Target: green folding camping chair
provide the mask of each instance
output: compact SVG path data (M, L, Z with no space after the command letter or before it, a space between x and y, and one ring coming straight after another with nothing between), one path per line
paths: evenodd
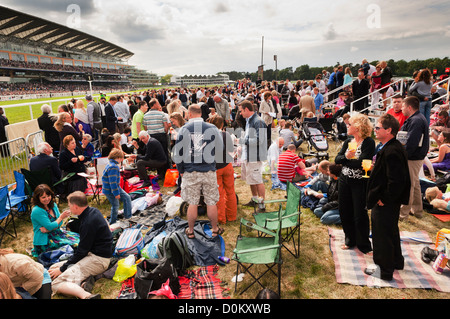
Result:
M278 221L278 227L274 230L269 230L254 223L242 218L240 222L240 232L236 242L236 246L233 252L232 259L237 262L235 286L235 293L237 290L238 276L240 273L240 268L254 280L239 293L242 294L257 282L263 289L264 286L261 280L267 273L272 273L277 276L278 282L278 294L281 295L281 266L282 262L281 253L281 205L280 205ZM247 237L243 235L243 226L247 229L252 229L268 235L264 237L260 236L252 237ZM265 265L267 269L263 268L264 272L259 265ZM256 272L263 272L258 274Z
M279 203L286 203L285 209L282 210L281 215L281 228L284 232L282 239L282 244L284 248L292 254L295 258L299 258L300 242L300 218L301 212L300 208L301 190L288 181L287 186L287 199L270 200L266 200L264 204ZM278 227L278 211L259 213L255 212L253 215L256 223L259 226L271 230L276 230ZM294 245L292 249L286 245L290 242Z
M32 171L22 168L21 171L25 178L26 182L26 194L31 198L32 195L36 187L41 184L46 184L55 191L55 188L60 184L64 183L73 176L76 174L74 173L70 173L61 179L57 182L53 184L50 168L46 168L42 170Z

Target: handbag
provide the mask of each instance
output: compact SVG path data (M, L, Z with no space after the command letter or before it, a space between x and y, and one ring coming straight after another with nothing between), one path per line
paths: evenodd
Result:
M169 285L172 291L176 295L178 295L180 291L180 285L177 272L172 263L169 259L164 257L157 259L146 259L137 265L137 270L134 281L135 290L138 298L141 299L147 299L148 293L152 291L160 289L163 284L169 279Z

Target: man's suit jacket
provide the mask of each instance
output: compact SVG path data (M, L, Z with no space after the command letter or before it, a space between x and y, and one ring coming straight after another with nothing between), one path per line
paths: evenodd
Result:
M117 118L116 116L113 108L114 106L109 103L108 102L105 106L105 107L106 127L110 133L115 133L116 129Z
M61 179L61 171L59 167L58 160L54 157L44 154L40 154L36 156L31 158L29 166L30 166L30 171L37 171L42 170L46 168L50 168L50 171L52 175L52 178L53 184Z
M397 204L408 204L410 193L410 181L407 154L402 144L394 138L385 144L381 150L376 155L376 161L370 176L367 189L367 208L370 209L374 207L380 199L386 205Z

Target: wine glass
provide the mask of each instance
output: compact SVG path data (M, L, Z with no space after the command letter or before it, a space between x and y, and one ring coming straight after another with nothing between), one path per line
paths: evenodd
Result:
M362 168L364 169L365 173L364 178L369 178L369 175L368 177L367 173L371 168L372 164L372 160L368 159L363 159L362 162Z

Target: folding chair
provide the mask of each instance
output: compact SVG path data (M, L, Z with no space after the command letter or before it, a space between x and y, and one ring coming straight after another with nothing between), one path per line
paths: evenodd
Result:
M300 218L301 212L300 208L301 190L288 181L287 186L287 199L271 200L266 200L265 204L286 202L286 206L281 213L281 229L286 231L282 240L283 247L296 258L299 258L300 242ZM278 225L278 211L271 212L259 213L255 212L253 215L257 225L273 231L277 229ZM288 242L292 242L293 246L292 251L287 245Z
M14 216L11 209L7 209L7 205L12 206L9 202L8 186L3 186L5 187L0 188L0 246L5 235L9 235L13 238L17 238L17 233L15 224L14 220ZM14 230L14 234L6 229L12 222L12 224Z
M64 183L76 174L71 172L57 182L53 184L52 176L49 168L48 167L42 170L32 171L22 168L20 172L24 175L26 182L26 194L31 197L36 187L41 184L45 184L49 186L54 192L57 186ZM55 197L59 197L57 193Z
M268 273L272 273L278 277L278 294L281 295L281 266L282 262L281 255L281 215L282 209L280 204L279 215L277 219L278 227L274 230L268 230L242 218L240 222L240 232L236 242L236 246L233 252L232 259L237 262L235 289L235 293L237 290L238 277L241 266L245 274L249 274L253 280L245 289L240 292L241 295L254 284L257 283L264 289L264 285L260 280ZM256 230L268 235L264 237L259 236L255 237L244 237L242 231L244 227ZM265 265L267 269L260 274L256 274L261 268L257 265ZM276 266L277 270L273 270Z
M30 198L26 193L26 183L24 175L18 171L14 171L15 181L15 187L9 193L9 200L7 203L7 209L15 208L17 211L17 213L26 213L31 211L30 206L31 205Z
M87 174L80 174L79 172L79 175L86 177L87 182L93 194L93 199L97 201L98 204L100 204L100 195L102 188L102 178L104 170L109 162L108 158L106 157L100 157L102 158L98 158L94 159L95 166L95 170L96 172L94 177L92 177Z

